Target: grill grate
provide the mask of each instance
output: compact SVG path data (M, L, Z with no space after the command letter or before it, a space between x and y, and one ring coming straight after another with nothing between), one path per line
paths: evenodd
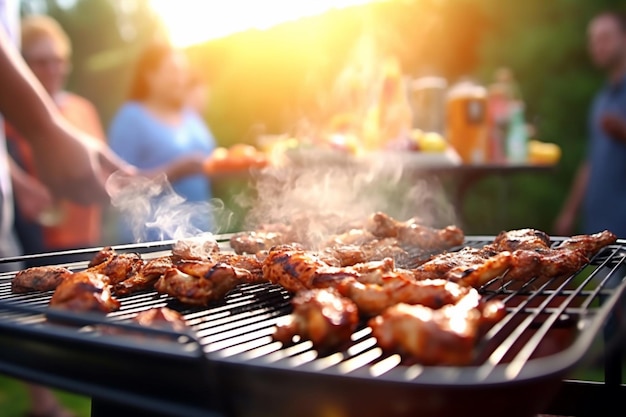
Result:
M125 335L101 334L92 327L72 327L51 323L45 317L56 317L79 324L109 325L126 329L147 337L163 334L169 335L173 342L168 353L184 355L198 347L207 361L243 364L361 378L373 378L418 384L453 385L488 384L534 378L565 371L580 361L624 290L626 248L621 240L615 245L607 247L592 259L589 264L572 276L548 280L532 279L524 283L494 279L479 290L488 299L501 298L507 306L508 315L488 331L481 340L474 363L467 367L424 367L396 354L383 352L377 345L370 329L363 323L352 336L351 344L339 352L322 353L314 350L310 341L299 341L287 347L271 337L277 320L291 311L289 293L280 287L270 284L246 284L238 287L219 302L215 302L205 308L190 308L168 296L149 291L119 298L122 308L104 317L87 315L76 316L70 313L50 313L46 308L52 293L11 294L10 283L13 273L0 274L0 323L19 326L33 332L53 332L61 328L76 338L91 340L95 343L115 343L119 346L132 346L134 338ZM127 322L141 311L165 305L182 313L192 331L186 334L140 328ZM169 252L171 241L157 244L118 246L115 250L140 252L146 260ZM73 270L83 269L99 248L71 252L84 260L61 265ZM467 238L466 245L479 247L490 242L490 237ZM47 254L41 262L53 265L63 254ZM228 235L219 238L223 249L228 247ZM4 261L22 261L26 258L13 258ZM146 349L146 343L140 343L138 349ZM156 350L158 344L149 347Z

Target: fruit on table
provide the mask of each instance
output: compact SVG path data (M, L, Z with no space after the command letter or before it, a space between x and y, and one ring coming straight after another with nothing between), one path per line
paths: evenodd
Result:
M543 142L536 140L532 140L528 142L528 159L530 163L541 165L552 165L558 163L561 157L562 152L560 147L554 143Z
M447 142L444 137L440 134L436 132L424 132L416 138L420 151L424 152L437 153L442 153L446 151L447 147Z
M221 147L216 148L210 156L204 162L204 172L209 175L217 173L225 173L235 171L241 171L249 168L265 166L268 162L265 154L257 150L254 146L246 144L236 144L229 148Z

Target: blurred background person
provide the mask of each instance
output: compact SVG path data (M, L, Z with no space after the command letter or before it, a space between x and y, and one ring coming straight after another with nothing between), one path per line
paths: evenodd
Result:
M602 12L592 19L588 27L588 47L593 64L606 74L606 83L594 98L589 117L589 137L587 156L579 168L569 195L557 219L554 232L561 235L570 235L574 231L578 213L582 207L582 233L593 233L608 229L620 237L626 237L626 190L623 184L626 177L626 17L616 12Z
M203 77L195 71L189 74L187 105L190 110L194 111L201 117L206 109L210 99L210 92L207 84Z
M207 177L203 172L203 163L217 145L212 133L195 109L189 107L190 90L189 85L189 70L186 56L181 51L163 43L151 43L139 55L131 82L128 98L113 118L108 134L110 147L126 161L152 176L163 173L171 183L175 192L189 202L207 202L212 198L211 185ZM133 242L140 238L152 240L168 237L153 234L140 237L133 235L129 217L120 220L120 240L125 243ZM206 221L192 226L201 231L209 231L208 215Z
M25 254L65 250L96 246L100 244L102 221L102 208L98 205L81 205L65 200L54 200L51 193L38 178L30 144L14 129L7 124L7 136L9 151L12 158L11 173L15 196L15 226ZM70 70L71 44L69 38L57 21L45 15L33 15L23 19L21 23L21 42L22 54L28 65L54 102L65 119L77 128L104 142L104 133L97 111L89 101L75 94L64 90L65 83Z

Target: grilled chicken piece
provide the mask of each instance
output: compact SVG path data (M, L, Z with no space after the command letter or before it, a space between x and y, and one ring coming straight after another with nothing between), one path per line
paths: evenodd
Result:
M397 351L408 354L417 359L420 363L428 365L468 365L473 359L474 349L482 327L489 326L503 318L505 314L504 304L499 301L491 301L483 303L477 291L471 287L466 295L455 304L436 309L421 305L396 304L368 322L381 348L388 351Z
M237 254L255 254L265 250L269 250L274 246L286 243L286 240L284 235L280 233L268 231L253 231L251 232L242 232L234 234L230 240L230 245Z
M414 277L414 272L396 268L392 259L388 258L382 261L359 264L349 267L332 267L323 262L311 252L292 249L288 247L273 248L263 266L265 278L271 282L278 284L293 292L309 289L322 288L335 288L344 296L352 300L358 307L360 312L365 315L374 315L397 303L422 304L435 308L439 308L447 304L455 303L468 292L469 288L442 279L417 281Z
M103 263L111 258L118 253L110 246L106 246L99 251L90 261L87 268L90 268Z
M208 260L210 257L219 252L219 246L216 240L204 238L191 238L189 239L179 240L172 246L172 257L174 261L183 260Z
M461 284L478 288L493 279L503 274L510 268L512 260L512 255L509 251L496 252L487 248L475 248L465 247L459 251L439 254L433 257L428 261L413 270L414 276L417 280L428 279L444 279Z
M13 279L11 283L11 289L13 293L23 293L37 291L50 291L55 289L65 280L72 276L72 272L66 268L51 266L42 266L29 268L18 272Z
M114 293L117 295L127 295L136 292L153 288L155 282L169 270L173 265L170 257L161 257L147 261L135 274L124 280L114 285Z
M138 313L136 317L132 320L142 326L149 327L155 327L167 330L170 330L178 332L183 332L188 328L184 318L181 314L174 310L164 307L159 308L154 308Z
M405 263L411 259L413 254L410 255L404 248L400 246L396 238L383 238L379 239L374 239L361 245L337 245L329 247L323 251L326 254L336 262L326 261L336 266L351 266L356 264L382 260L386 258L391 258L400 263Z
M91 271L83 271L72 274L69 278L64 280L56 289L50 301L50 306L57 308L79 312L86 311L94 311L107 313L119 309L121 303L111 295L111 288L109 278L102 274Z
M211 301L220 299L239 284L252 281L253 277L251 273L244 269L234 267L225 263L204 261L182 261L177 263L175 268L171 268L155 283L155 288L158 292L170 295L187 304L205 306Z
M614 243L617 238L612 232L605 231L590 235L579 235L565 240L555 248L550 248L550 239L545 233L531 229L522 229L517 231L502 232L496 238L493 244L486 246L495 250L506 249L513 249L511 262L511 266L506 276L507 279L527 281L534 277L543 278L550 278L569 275L574 273L584 266L597 252L606 246Z
M396 238L400 245L432 252L451 248L463 244L465 237L463 231L459 228L455 226L448 226L442 229L436 229L420 224L418 219L412 219L402 222L392 218L384 213L378 212L371 216L366 225L366 229L378 238Z
M373 316L381 313L386 309L399 303L418 304L434 309L438 309L444 306L455 304L473 290L473 289L442 279L415 281L410 275L404 274L400 271L395 271L382 276L379 282L365 282L357 280L347 280L338 285L338 290L341 294L350 299L357 305L361 314L367 316Z
M487 246L495 251L507 251L512 252L518 250L541 250L550 248L550 238L545 232L534 229L519 229L499 233L495 238L492 244Z
M617 240L617 236L613 233L605 229L604 231L589 235L577 235L563 241L556 248L556 250L563 250L568 251L575 250L579 250L583 251L586 257L591 258L595 255L602 249L607 246L614 244Z
M243 269L249 271L252 276L249 282L262 282L267 281L263 278L262 263L256 255L224 253L216 253L211 258L212 262L224 263L233 266L233 267Z
M340 281L347 278L356 278L359 274L346 268L333 267L322 261L318 255L313 252L300 249L295 249L289 246L283 245L271 249L263 264L262 270L265 280L280 285L289 291L296 292L307 289L322 288L335 286Z
M331 349L349 341L359 322L357 306L350 300L341 296L334 289L315 289L301 291L295 295L291 302L294 309L293 313L285 318L278 326L274 335L275 339L287 344L291 343L295 335L311 341L316 348L322 350Z
M115 253L115 254L102 262L94 266L88 268L86 271L103 274L109 278L111 284L114 285L119 283L137 274L144 264L139 254L133 253Z

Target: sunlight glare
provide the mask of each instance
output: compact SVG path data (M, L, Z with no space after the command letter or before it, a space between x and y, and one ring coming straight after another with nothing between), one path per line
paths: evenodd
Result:
M318 15L333 9L345 8L370 3L377 0L317 0L313 1L293 0L230 0L226 1L202 0L150 0L151 7L163 23L168 32L171 42L177 47L185 47L251 29L265 30L281 23L296 20L300 18Z

